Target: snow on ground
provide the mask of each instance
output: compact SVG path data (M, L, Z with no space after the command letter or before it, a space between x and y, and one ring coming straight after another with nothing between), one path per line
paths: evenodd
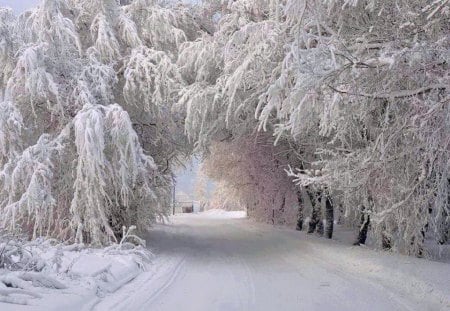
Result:
M115 293L107 296L95 306L94 310L152 310L166 311L182 310L203 311L222 310L226 311L241 310L437 310L450 310L450 264L430 261L353 246L337 241L331 241L291 230L255 223L234 212L210 211L201 214L179 215L172 217L171 223L157 226L149 233L147 242L155 252L157 258L150 272L144 273Z
M201 218L205 218L209 219L213 218L222 219L231 219L246 218L246 212L244 211L227 211L220 209L211 209L199 214L178 214L173 217L179 217L184 218L192 216L192 217L197 218L200 216Z
M350 245L341 241L339 235L332 241L287 229L256 223L245 218L243 212L230 212L212 210L198 214L174 215L169 223L157 225L148 233L147 244L156 255L143 273L130 255L105 251L83 250L66 254L61 270L72 271L57 278L68 288L58 289L34 288L33 292L43 297L30 299L32 307L7 304L0 304L0 310L131 310L174 311L182 309L186 311L287 310L450 310L450 264L403 256ZM78 259L70 265L75 255Z
M151 253L142 247L124 243L101 249L86 248L82 245L54 245L48 241L37 240L29 243L19 243L9 241L5 244L0 243L0 257L8 251L15 250L10 246L14 244L19 251L30 255L25 258L20 258L16 255L11 256L15 262L6 269L0 269L0 311L33 310L76 310L89 309L89 305L94 305L101 297L114 292L137 276L143 271L150 260ZM26 260L25 267L17 267Z

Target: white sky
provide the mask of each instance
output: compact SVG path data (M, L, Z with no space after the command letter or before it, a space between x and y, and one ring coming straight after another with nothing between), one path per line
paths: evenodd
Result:
M176 175L176 192L177 196L187 196L186 200L194 200L194 192L197 174L198 173L199 165L198 160L193 158L189 164L188 162L186 169L179 169Z
M195 198L195 188L196 180L199 176L200 162L198 158L192 157L191 161L186 165L186 169L180 169L174 173L176 173L176 195L182 200L199 200L200 198ZM211 196L215 188L215 184L213 180L207 179L207 197L211 198Z
M0 7L10 7L17 13L21 13L27 9L35 6L41 1L39 0L0 0Z

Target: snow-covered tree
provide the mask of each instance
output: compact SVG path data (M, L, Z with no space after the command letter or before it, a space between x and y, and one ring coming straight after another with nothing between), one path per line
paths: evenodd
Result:
M273 139L265 133L257 133L257 134L229 142L217 142L212 145L204 164L204 172L212 179L218 181L220 186L218 194L222 197L215 197L216 204L235 205L248 211L249 216L264 222L290 225L296 227L299 210L298 198L299 194L291 179L284 170L288 168L288 155L273 145Z
M212 209L221 209L231 211L246 210L246 206L239 200L239 194L234 192L237 192L235 187L231 187L226 181L220 181L215 183L215 187L211 195L211 198L208 206Z
M208 206L209 205L208 186L208 179L206 175L205 175L201 165L200 166L195 181L194 187L194 191L195 201L199 201L200 207L200 211L204 211Z
M320 174L312 174L302 168L295 175L300 186L314 185L326 188L338 195L353 223L358 223L362 214L370 218L373 238L381 246L422 256L424 237L431 235L440 243L448 239L449 222L448 185L448 143L445 133L448 126L447 113L449 96L448 53L449 5L447 1L438 1L428 4L424 1L396 1L394 6L381 1L287 1L285 5L285 22L289 47L283 61L274 73L277 78L260 99L260 109L257 114L263 128L276 121L275 135L290 135L297 140L312 145L307 152L315 155L313 166ZM368 221L363 221L363 229Z
M187 109L186 132L200 147L212 142L235 142L252 135L256 127L274 135L279 149L287 140L291 154L298 156L287 161L293 168L288 171L303 192L303 198L311 197L312 207L310 224L327 215L332 220L332 206L343 206L345 222L366 232L379 246L412 254L424 255L424 239L432 238L439 244L449 242L449 202L447 118L449 95L449 25L450 4L446 1L396 1L392 4L377 0L340 1L289 0L285 1L240 0L231 2L221 12L214 34L204 36L195 43L182 45L182 52L194 58L188 63L178 60L188 78L179 104Z
M7 9L0 9L0 91L0 196L1 226L10 229L21 229L33 238L40 236L52 236L77 242L104 244L117 240L122 233L122 226L130 227L135 225L142 230L158 217L164 216L169 205L172 176L172 165L189 153L190 147L183 135L184 112L172 112L172 108L184 83L176 63L179 48L183 42L194 40L201 34L198 24L187 8L181 5L163 7L151 0L139 0L123 3L113 0L43 0L36 8L16 17Z
M120 235L122 224L143 226L142 219L151 220L162 214L169 201L172 165L193 151L205 153L207 174L228 188L228 193L260 220L284 222L287 209L294 214L297 228L332 236L334 217L342 208L345 224L359 229L358 243L365 243L366 235L381 247L423 256L425 239L432 239L438 244L450 243L449 117L450 1L397 0L392 3L375 0L265 0L207 1L193 8L178 4L163 5L151 0L43 0L38 8L15 17L10 10L0 9L0 205L2 226L23 228L32 236L50 235L97 243L113 241Z

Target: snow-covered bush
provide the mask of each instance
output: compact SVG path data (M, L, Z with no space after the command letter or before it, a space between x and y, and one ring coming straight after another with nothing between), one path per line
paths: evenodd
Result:
M31 245L22 237L22 239L18 234L14 234L7 232L2 231L0 234L0 269L16 270L29 271L41 271L45 267L46 263L40 258L35 255L30 247L27 247Z
M147 268L153 256L151 252L145 248L145 243L134 235L135 227L124 228L122 242L103 248L89 248L82 244L60 244L57 240L40 238L28 242L26 237L6 232L0 232L0 303L20 304L24 305L33 304L32 300L38 298L44 301L45 297L51 295L62 295L71 292L86 299L94 298L117 290Z

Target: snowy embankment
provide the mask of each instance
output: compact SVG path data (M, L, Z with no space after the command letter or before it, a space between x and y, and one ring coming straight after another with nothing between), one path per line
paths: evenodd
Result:
M144 247L125 242L100 249L86 247L80 244L66 245L58 244L53 240L44 240L40 239L30 242L3 236L0 242L0 310L4 311L15 310L81 310L80 306L89 309L89 305L94 305L105 295L116 291L144 271L152 256L150 252Z

